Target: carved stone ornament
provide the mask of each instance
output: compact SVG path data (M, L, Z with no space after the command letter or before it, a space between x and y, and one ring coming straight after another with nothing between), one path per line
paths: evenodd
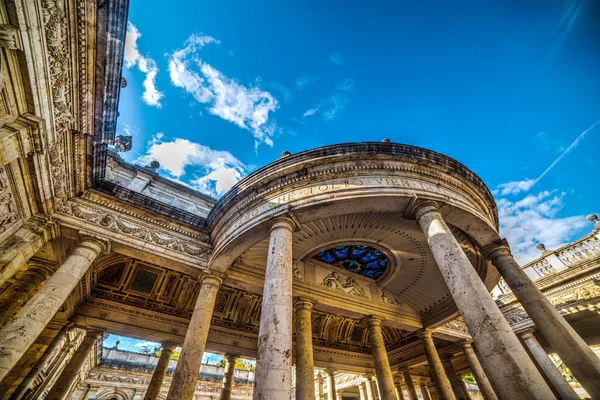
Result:
M528 315L524 309L520 308L516 310L504 316L510 325L514 325L529 319Z
M66 202L60 210L62 213L67 214L88 222L99 225L109 230L152 243L208 261L210 248L192 244L187 240L172 236L163 231L159 231L137 223L132 220L124 218L116 214L97 210L72 202Z
M340 276L335 272L331 272L329 275L324 278L322 285L335 289L344 293L355 295L360 297L367 298L365 291L357 282L356 280L350 277L345 278Z
M118 152L127 152L131 150L132 148L132 136L117 135L115 138L113 145Z
M464 322L462 322L458 320L454 320L446 323L439 328L455 331L468 335L469 335L469 332L467 327Z
M381 298L383 303L386 304L394 305L398 305L402 304L397 300L391 295L386 291L382 289L382 293Z
M292 261L293 277L297 279L302 279L302 276L299 270L298 264L299 263L295 260Z
M0 166L0 233L4 232L19 219L19 212L9 185L8 177L4 167Z
M550 303L556 306L564 306L568 304L597 297L600 297L600 286L593 284L587 286L581 287L560 296L550 299Z

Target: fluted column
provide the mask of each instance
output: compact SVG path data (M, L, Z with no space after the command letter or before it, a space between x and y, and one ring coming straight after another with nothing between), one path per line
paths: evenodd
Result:
M294 302L296 313L296 400L315 400L314 371L312 336L311 313L313 305L311 301L305 298L299 298Z
M431 374L437 389L441 396L446 400L455 400L455 398L451 385L445 372L441 361L434 344L431 330L426 329L418 335L422 340L425 352L428 362Z
M172 353L175 349L175 345L164 343L162 346L161 354L157 363L150 382L145 394L144 400L156 400L160 394L161 389L163 381L168 369L169 363Z
M55 269L44 263L30 263L25 271L17 274L16 279L2 294L0 301L0 327L4 326L15 314L20 308L24 306L33 295L40 285L51 276Z
M252 397L257 400L274 400L289 399L291 395L292 334L292 234L296 224L291 218L281 217L274 220L271 225L270 236L262 303L258 343L255 390Z
M506 241L501 241L485 248L484 253L497 269L502 276L533 322L538 330L592 398L600 398L600 359L581 337L577 333L526 274L513 257Z
M462 379L458 376L451 361L451 355L441 358L442 364L457 400L469 400L468 395L465 391Z
M422 382L420 385L420 389L422 396L424 400L431 400L431 397L427 386L425 382Z
M366 394L367 400L375 400L376 398L372 382L372 376L368 375L365 376L366 380L365 382Z
M411 376L409 370L404 370L402 372L404 380L407 390L409 399L407 400L418 400L418 398L414 384Z
M560 397L563 400L578 400L579 397L572 387L564 378L560 372L548 356L533 334L533 330L529 329L521 333L520 337L528 348L531 354Z
M223 377L221 393L219 399L222 400L230 400L231 398L232 390L234 382L234 378L235 366L238 356L237 355L225 354L224 357L226 361L225 369Z
M62 400L68 393L72 386L75 382L78 374L91 353L95 348L96 344L102 337L102 333L94 330L88 330L84 338L72 357L53 386L45 397L45 400Z
M554 396L495 303L476 271L442 217L436 203L426 201L417 205L414 212L416 219L423 231L440 271L455 302L482 357L481 361L485 370L495 385L495 389L499 396L506 399L523 398L544 400L553 399ZM445 393L439 393L443 398Z
M470 342L464 341L462 345L463 352L470 366L471 371L473 374L483 397L486 400L498 400L493 388L484 371L474 351Z
M381 320L371 316L366 322L368 329L371 346L377 381L379 389L379 393L382 399L393 399L395 395L395 390L392 371L389 362L383 336L381 330Z
M78 246L46 283L17 314L0 331L0 381L6 376L51 320L72 292L98 255L106 248L102 241L85 237Z
M187 330L182 349L170 387L167 398L169 400L189 400L193 398L203 355L205 348L216 297L220 286L222 282L222 278L213 274L208 274L201 277L200 289L194 310Z
M33 216L22 227L0 244L6 246L6 243L13 243L0 251L0 286L13 276L43 245L57 236L59 230L58 225L53 222L48 221L47 217L39 216Z
M335 379L336 371L331 369L329 369L328 371L327 369L328 379L328 400L336 400L337 394L336 383Z

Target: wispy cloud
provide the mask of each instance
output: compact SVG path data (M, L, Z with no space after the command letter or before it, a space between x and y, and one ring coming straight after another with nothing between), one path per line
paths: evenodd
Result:
M355 81L350 77L339 82L336 86L336 90L334 94L320 100L316 106L309 109L303 113L303 119L314 115L319 112L326 121L330 121L334 119L340 111L346 107L349 101L351 92L355 91Z
M565 151L561 153L543 173L534 181L533 186L544 177L554 166L560 162L562 158L568 154L578 146L587 134L595 128L598 123L600 123L600 119L595 122L588 128L581 133L571 144Z
M329 60L333 63L339 66L345 65L344 64L344 58L342 54L338 52L335 52L330 54Z
M514 181L506 183L500 184L493 192L494 195L499 195L504 196L506 195L517 194L521 192L525 192L529 190L534 184L535 180L531 179L527 179L522 181Z
M154 60L148 57L142 56L138 48L138 39L142 36L138 29L130 22L128 22L126 36L124 53L125 65L128 69L137 65L138 69L147 75L143 83L144 91L142 98L145 103L152 106L161 108L160 100L164 97L163 93L157 90L155 82L157 74L159 70Z
M501 235L507 238L517 261L522 264L526 263L540 256L539 250L535 247L537 243L542 243L549 249L556 249L567 243L573 239L573 235L587 224L584 216L559 217L558 213L563 207L565 193L543 191L536 194L530 194L520 199L508 198L501 198L497 200Z
M307 75L300 77L296 80L296 86L298 90L302 90L312 85L317 82L319 78L317 77L311 77Z
M185 43L185 47L177 50L169 56L169 70L172 83L189 93L200 103L206 104L210 113L219 117L253 133L256 147L261 142L273 146L273 137L277 130L275 122L269 117L278 107L278 102L271 94L256 87L245 87L232 78L227 77L218 70L200 59L197 52L208 43L219 43L219 41L209 36L203 35L192 35ZM194 64L198 69L193 69Z
M294 96L291 90L284 85L278 82L272 82L271 85L274 88L283 96L284 100L285 103L289 103L293 101Z
M146 165L155 160L162 164L160 168L166 171L176 180L202 192L217 197L224 193L246 174L247 167L228 151L218 151L186 139L178 138L168 141L163 141L165 135L161 131L151 138L146 154L135 161L140 164ZM180 178L188 173L189 168L193 178L185 180L189 183L182 182Z
M338 83L336 87L336 89L340 91L344 91L348 92L353 90L355 86L355 82L353 78L346 78Z

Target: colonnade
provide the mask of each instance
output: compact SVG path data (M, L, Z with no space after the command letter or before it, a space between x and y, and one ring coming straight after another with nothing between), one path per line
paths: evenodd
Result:
M540 345L529 332L520 336L534 359L534 363L494 302L485 286L445 222L436 203L425 201L413 206L413 215L423 232L445 282L468 328L479 357L475 355L471 343L463 343L463 351L485 399L507 398L553 399L555 395L538 369L543 371L555 393L564 398L575 398L546 360ZM274 219L271 224L258 344L255 399L285 399L291 396L292 337L292 234L296 226L294 219L285 216ZM525 274L513 258L506 242L501 241L483 249L484 255L494 264L535 324L537 330L552 346L592 398L600 397L600 360L549 302ZM0 381L8 374L50 321L102 251L106 249L106 243L98 238L82 237L78 246L21 309L0 331ZM167 399L192 399L209 329L216 296L223 278L211 272L201 277L199 293ZM298 299L295 305L298 317L296 351L298 380L296 398L311 400L315 398L310 315L313 304L307 299ZM437 353L430 331L425 329L420 334L436 388L436 397L447 399L469 398L447 360L442 360ZM380 399L396 399L397 392L381 332L381 319L371 315L366 321L371 344ZM426 384L414 385L407 370L402 375L410 398L416 398L416 385L424 396L435 397ZM24 241L14 252L14 259L2 260L12 271L26 259ZM336 398L334 371L329 371L332 400ZM156 375L164 377L166 355ZM38 285L45 277L36 276L31 282L32 287ZM82 351L89 348L91 333L84 340ZM28 232L36 244L41 233ZM50 393L60 393L64 385L56 385ZM229 377L224 380L225 399L228 385ZM79 359L76 354L72 360L75 366ZM64 371L72 371L70 364ZM152 390L146 398L153 398Z

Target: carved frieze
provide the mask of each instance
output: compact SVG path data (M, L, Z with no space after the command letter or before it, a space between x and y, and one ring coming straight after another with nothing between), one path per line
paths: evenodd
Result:
M351 294L360 297L367 298L364 288L362 288L354 278L350 277L343 277L335 272L332 272L323 279L322 285L339 291L347 294Z
M600 296L600 286L595 284L591 284L583 287L578 288L568 292L556 297L549 299L550 303L556 306L564 306L578 301L590 299Z
M0 166L0 235L12 226L18 221L20 214L15 201L10 185L6 169L2 166Z
M158 230L142 224L132 219L126 218L114 213L89 207L75 202L65 202L60 209L60 212L77 218L92 224L96 224L108 230L171 249L181 253L197 257L207 263L210 251L210 247L193 244L188 240L173 235L167 232Z

